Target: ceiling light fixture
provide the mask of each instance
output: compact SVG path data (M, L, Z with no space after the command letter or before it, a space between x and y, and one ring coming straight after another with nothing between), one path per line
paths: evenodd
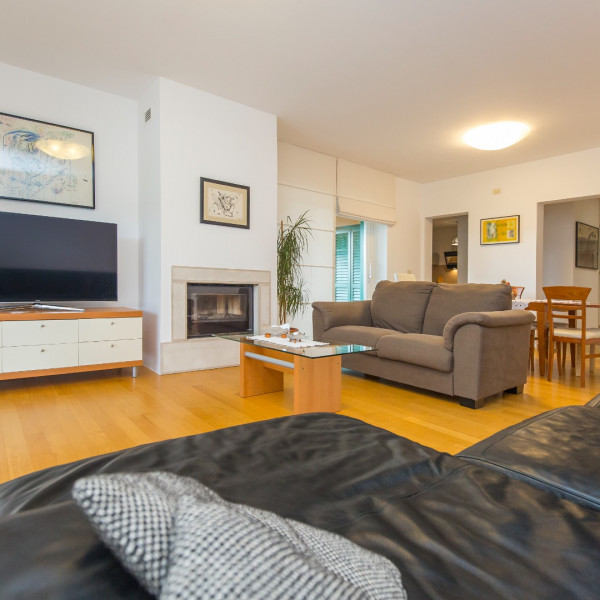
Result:
M477 149L490 151L502 149L515 144L524 138L530 132L530 127L524 123L509 121L501 121L477 127L466 132L462 138L466 144Z
M454 246L458 246L458 237L456 236L454 236L451 241L451 245Z

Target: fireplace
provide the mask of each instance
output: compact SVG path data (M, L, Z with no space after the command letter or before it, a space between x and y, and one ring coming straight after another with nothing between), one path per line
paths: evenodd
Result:
M187 283L187 338L209 337L213 334L226 333L243 333L252 332L254 328L253 318L254 314L254 285L248 284Z
M201 333L201 337L188 337L188 316L194 313L189 310L188 285L202 284L213 287L219 286L219 294L222 286L237 288L249 286L253 291L249 300L254 308L248 312L252 321L243 330L262 330L273 323L271 316L273 298L271 291L271 272L267 270L229 269L213 267L173 266L171 283L172 287L171 304L171 340L160 342L160 373L164 374L234 366L239 364L239 344Z

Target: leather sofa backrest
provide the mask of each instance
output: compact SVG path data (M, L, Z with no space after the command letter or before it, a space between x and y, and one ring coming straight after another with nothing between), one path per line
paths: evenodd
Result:
M452 317L458 314L468 312L481 312L507 310L512 309L512 291L510 286L503 284L434 284L424 317L422 333L433 335L442 335L445 324Z
M424 319L432 290L436 284L432 282L413 282L409 281L393 282L384 279L378 283L374 291L371 303L371 315L374 326L398 331L404 333L421 333Z

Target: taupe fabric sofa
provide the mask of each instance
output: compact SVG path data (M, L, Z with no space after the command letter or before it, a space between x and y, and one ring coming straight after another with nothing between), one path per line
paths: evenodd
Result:
M369 354L354 354L343 357L342 365L347 368L402 383L458 397L461 405L476 408L483 406L485 398L505 391L521 393L527 378L530 323L535 319L528 311L512 310L511 287L503 284L440 284L429 282L393 282L385 280L378 283L371 300L350 302L313 302L313 335L315 339L335 343L351 343L371 346L377 349Z

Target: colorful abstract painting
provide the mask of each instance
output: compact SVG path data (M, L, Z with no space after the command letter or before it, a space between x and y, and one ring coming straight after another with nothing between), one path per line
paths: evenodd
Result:
M0 198L57 204L90 208L95 208L94 177L94 134L90 132L12 115L0 113Z

